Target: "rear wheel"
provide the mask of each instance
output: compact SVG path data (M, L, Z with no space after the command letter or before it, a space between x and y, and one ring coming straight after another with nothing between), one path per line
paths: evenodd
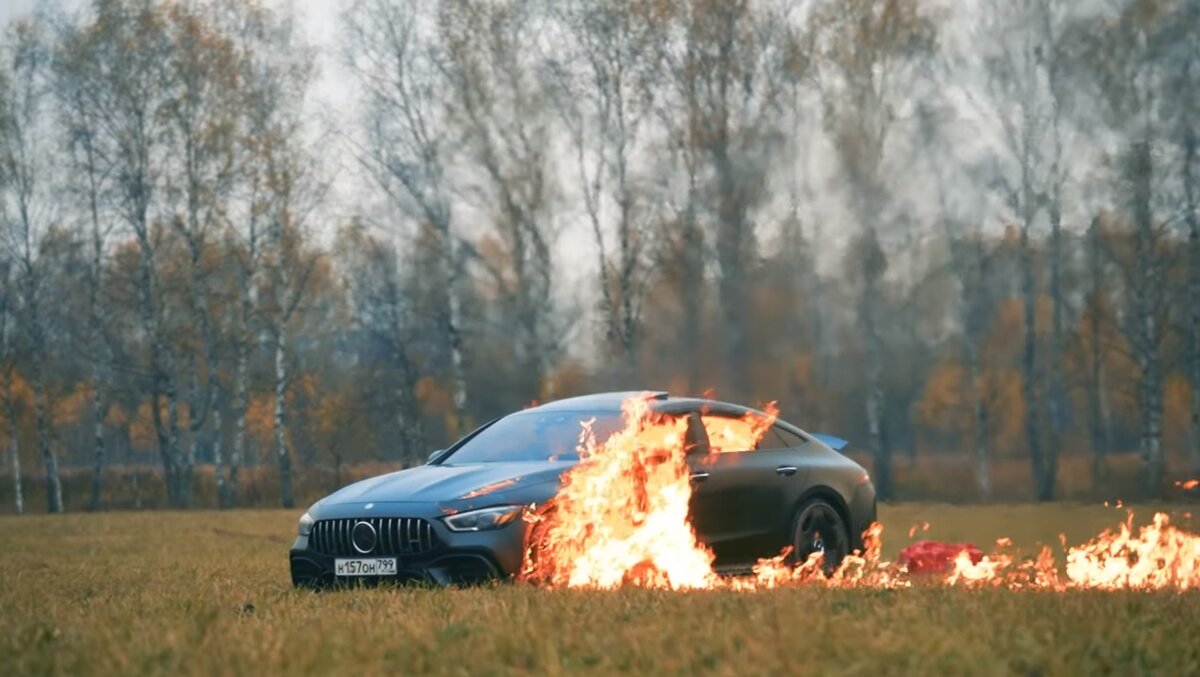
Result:
M819 552L824 554L824 569L827 574L835 571L849 551L849 536L845 523L837 509L828 501L822 498L814 498L805 502L797 512L793 525L792 543L794 562L798 564L805 562L813 554Z

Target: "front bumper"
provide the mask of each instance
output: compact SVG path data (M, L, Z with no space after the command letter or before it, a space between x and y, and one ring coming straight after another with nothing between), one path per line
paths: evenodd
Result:
M422 516L432 525L435 536L434 546L427 551L413 554L373 553L364 554L320 551L311 536L298 536L290 549L289 556L292 581L296 587L325 587L340 583L420 583L438 585L471 585L514 578L520 573L523 560L526 523L519 519L498 529L478 532L452 532L439 519ZM334 572L336 559L345 557L360 559L391 557L397 558L397 574L393 576L365 577L337 577ZM370 519L364 516L339 514L336 519ZM400 518L412 515L395 515Z

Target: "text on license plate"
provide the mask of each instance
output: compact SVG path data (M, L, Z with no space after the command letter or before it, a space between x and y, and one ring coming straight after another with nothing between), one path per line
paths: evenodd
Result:
M397 571L397 560L393 558L374 558L370 559L335 559L335 576L372 576L395 575Z

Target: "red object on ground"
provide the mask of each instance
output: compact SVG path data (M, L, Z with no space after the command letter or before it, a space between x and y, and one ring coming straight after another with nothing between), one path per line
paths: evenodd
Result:
M981 561L983 557L983 552L973 544L956 544L932 541L920 541L910 545L902 550L899 557L899 563L905 565L910 573L945 573L952 570L954 561L960 553L966 551L974 564Z

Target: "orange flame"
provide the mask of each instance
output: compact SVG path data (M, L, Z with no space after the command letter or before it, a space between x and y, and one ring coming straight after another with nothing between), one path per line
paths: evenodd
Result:
M531 537L522 578L555 587L615 588L627 585L672 589L713 588L748 590L803 584L840 588L904 588L918 577L947 585L1015 589L1184 590L1200 588L1200 537L1171 525L1168 515L1156 513L1151 524L1134 531L1132 511L1124 523L1080 545L1068 548L1064 539L1065 560L1061 565L1050 547L1042 547L1036 556L1023 558L1007 538L997 539L995 551L985 556L972 546L962 546L943 572L922 576L901 563L881 559L882 526L875 522L864 534L865 550L847 555L836 569L828 572L820 552L793 566L789 561L790 549L758 562L751 577L723 578L712 571L713 553L699 541L687 517L691 491L686 454L687 419L654 413L645 397L624 402L625 428L598 445L589 421L583 424L579 441L580 463L566 473L562 489L550 504L526 511ZM778 415L773 405L765 416L753 414L734 420L703 417L713 453L753 450Z
M487 495L510 487L516 484L520 478L510 478L485 485L469 492L460 498L465 500Z
M539 535L528 555L524 576L557 587L613 588L632 583L649 587L682 588L712 587L717 580L712 568L713 554L699 543L687 517L691 492L685 454L686 418L661 416L652 411L646 398L632 398L622 405L626 426L602 444L597 444L589 422L584 424L578 448L581 462L565 474L563 485L550 508L539 515L527 512L527 520L534 522L531 531Z
M1177 482L1174 484L1178 487L1189 491L1195 489L1200 486L1200 479L1193 479L1189 480Z
M710 452L714 454L754 450L764 435L777 420L779 411L775 402L770 402L764 409L765 416L749 411L740 418L733 418L711 415L702 415L702 422L709 440Z

